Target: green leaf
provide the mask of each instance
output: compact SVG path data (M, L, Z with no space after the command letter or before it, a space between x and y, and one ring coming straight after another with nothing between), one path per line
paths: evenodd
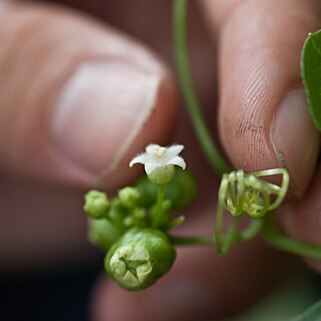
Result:
M301 63L301 71L304 85L307 95L311 114L315 124L321 132L321 30L314 33L309 33L304 45L302 52Z
M293 319L291 320L294 321L321 321L321 300L319 301L310 307L304 312L300 315Z

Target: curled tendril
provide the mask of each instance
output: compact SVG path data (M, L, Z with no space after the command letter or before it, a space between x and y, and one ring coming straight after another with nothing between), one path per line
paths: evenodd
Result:
M282 168L277 169L272 169L248 174L244 174L243 170L232 171L231 173L223 175L219 191L219 202L225 210L229 211L233 216L237 216L246 213L252 217L257 218L264 216L268 212L275 209L280 205L286 194L289 183L289 176L286 170ZM273 175L282 175L282 182L281 186L259 179L262 177L272 176Z
M273 210L279 206L285 197L289 183L289 174L284 168L278 168L246 174L242 170L232 171L231 173L223 175L218 195L218 203L215 232L214 235L216 249L219 255L226 255L230 246L236 239L237 229L237 217L244 213L256 219L261 218L268 212ZM231 213L235 217L230 226L226 235L222 236L223 213L224 209ZM280 186L261 179L263 177L273 176L276 175L282 175L282 182ZM254 229L258 231L260 229Z

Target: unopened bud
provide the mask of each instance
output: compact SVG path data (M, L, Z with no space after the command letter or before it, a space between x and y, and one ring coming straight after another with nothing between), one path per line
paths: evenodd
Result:
M110 203L105 193L94 190L88 192L85 196L85 203L84 207L83 207L87 214L93 218L97 218L95 219L106 217L108 211L110 206Z
M118 196L121 203L123 205L127 208L134 208L137 204L138 201L140 197L140 195L137 189L133 187L124 187L126 188L122 188L118 193Z

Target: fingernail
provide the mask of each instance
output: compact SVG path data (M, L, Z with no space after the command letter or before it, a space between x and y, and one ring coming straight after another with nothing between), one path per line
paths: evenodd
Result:
M127 62L114 60L116 61L90 62L81 64L70 77L64 87L53 111L51 131L55 145L65 159L91 174L99 176L101 172L108 173L125 152L139 132L155 106L161 77L155 74L150 74Z
M297 89L288 93L284 100L277 111L274 121L271 127L270 138L274 151L280 167L286 167L291 177L291 181L290 188L295 197L300 198L306 189L315 168L319 146L319 135L310 115L308 108L306 96L303 89Z

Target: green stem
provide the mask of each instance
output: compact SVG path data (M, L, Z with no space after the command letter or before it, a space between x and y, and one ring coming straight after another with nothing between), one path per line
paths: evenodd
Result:
M222 233L223 215L223 208L219 200L216 218L216 222L214 234L215 244L215 246L217 253L221 255L222 251L222 241L223 243L222 237Z
M263 224L263 219L256 219L252 218L249 224L237 237L238 241L245 241L249 240L253 238L262 230Z
M171 236L170 238L173 244L176 245L212 245L212 247L215 243L214 237L206 237L201 236L191 237L181 237ZM231 224L227 233L225 237L222 237L223 240L222 247L219 254L222 255L226 255L232 243L235 241L238 221L238 217L232 220Z
M159 186L158 188L156 205L155 210L152 217L152 227L157 228L159 228L161 224L162 220L163 210L163 206L165 191L165 186Z
M215 247L218 254L222 256L226 255L230 247L237 239L237 227L239 222L240 216L234 217L232 219L228 228L228 230L225 236L222 235L223 215L223 207L220 201L219 202L217 212L215 229L214 233Z
M265 217L264 222L263 232L266 240L268 244L278 249L294 254L315 259L321 260L321 246L307 242L294 239L283 234L277 229L275 221L274 213L270 213Z
M176 52L176 57L178 69L178 74L183 94L188 110L191 121L201 146L210 164L217 173L222 174L229 171L229 167L226 163L212 140L210 133L205 123L205 121L200 110L201 109L194 90L191 78L187 53L186 34L186 16L187 0L175 0L174 5L174 33Z
M236 241L237 237L237 229L240 217L241 216L236 216L238 217L233 217L228 230L224 238L222 239L224 240L221 253L218 253L222 256L223 256L227 254L232 244Z
M213 237L202 237L204 236L196 237L181 237L171 236L170 238L173 245L212 245L214 244L214 240Z
M249 240L256 236L261 230L263 226L263 219L252 219L248 227L237 236L237 227L239 222L240 216L237 217L234 217L225 236L221 236L222 245L220 245L221 249L219 253L221 255L226 255L231 245L236 241L241 242ZM215 241L213 237L205 237L201 236L191 237L181 237L171 236L170 239L174 245L214 245Z

